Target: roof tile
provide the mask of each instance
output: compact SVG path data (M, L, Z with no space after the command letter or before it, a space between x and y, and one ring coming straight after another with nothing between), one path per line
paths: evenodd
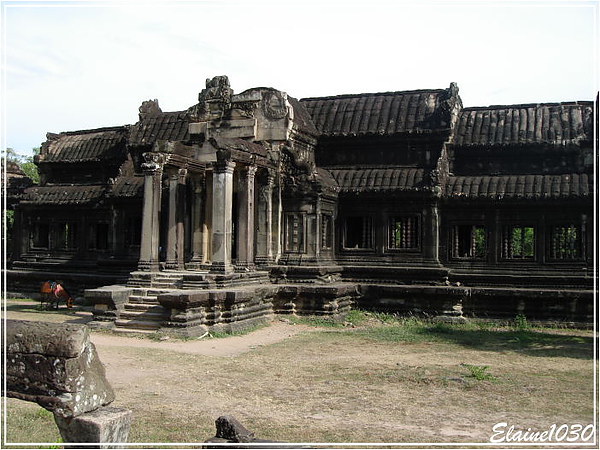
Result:
M439 110L442 101L446 99L447 91L443 90L429 90L350 95L330 97L301 99L301 102L311 115L316 127L321 133L331 136L348 136L374 134L392 134L408 132L425 132L446 128L441 125Z
M396 168L370 168L328 169L340 187L341 192L363 192L386 191L404 191L417 190L424 187L424 170L421 168L394 167Z
M593 134L593 102L581 102L499 106L494 106L486 108L465 108L460 112L454 139L455 144L464 146L475 145L504 145L549 143L554 144L576 144L583 140L591 139Z
M588 197L593 195L593 183L591 175L580 173L573 174L551 175L516 175L494 176L455 176L449 177L446 187L446 195L451 198L484 199L522 198L527 199L555 199Z

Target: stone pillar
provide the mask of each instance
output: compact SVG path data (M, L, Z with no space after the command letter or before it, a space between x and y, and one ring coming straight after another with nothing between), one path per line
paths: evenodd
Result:
M274 178L269 170L266 180L266 183L258 188L257 203L256 243L256 256L255 261L260 264L267 264L273 261L272 242L272 212L273 206L272 202L273 190L273 184Z
M178 270L185 270L185 227L186 205L186 183L187 169L179 169L178 174L177 194L176 201L176 265Z
M282 195L281 172L281 168L279 168L277 175L277 183L275 187L276 191L276 203L274 206L272 211L273 215L273 223L271 227L272 233L272 240L274 248L271 255L277 263L280 260L283 248L283 208Z
M205 190L204 197L205 201L204 208L204 216L202 236L202 260L203 264L210 265L212 254L212 219L213 197L213 172L210 171L205 173Z
M220 161L215 164L213 175L213 185L212 226L212 247L211 272L222 273L229 273L233 271L233 267L231 263L232 225L233 181L234 162L228 160L226 161Z
M169 169L169 200L168 223L166 269L183 270L185 261L184 260L185 253L184 242L185 195L185 178L187 173L187 169Z
M423 221L424 232L423 253L427 262L432 262L439 265L439 218L438 207L436 203L435 203L425 207Z
M140 251L140 258L138 264L138 269L142 271L159 271L159 223L161 195L162 166L164 163L164 156L159 153L145 153L144 156L146 162L141 165L144 172L144 197Z
M191 222L192 230L192 253L191 262L197 265L201 264L203 261L203 234L204 220L203 207L204 203L202 200L204 180L202 176L197 176L192 179L193 196L192 203L192 218Z
M169 183L168 219L167 230L166 257L165 267L168 269L177 269L177 251L176 247L177 235L176 212L177 200L177 189L179 176L177 169L171 168L167 170Z
M238 208L238 220L237 229L238 233L237 240L237 264L246 267L250 269L254 269L254 243L255 231L254 220L255 208L254 199L255 177L257 166L246 166L242 172L239 181Z

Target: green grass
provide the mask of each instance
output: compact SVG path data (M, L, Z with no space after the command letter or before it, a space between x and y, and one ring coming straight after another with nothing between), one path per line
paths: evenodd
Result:
M26 402L13 399L8 399L9 405L15 405L12 407L8 407L6 420L10 425L7 429L6 442L23 442L23 436L35 437L34 442L60 443L62 440L55 423L52 413L40 407L36 404ZM57 446L44 447L40 446L36 448L59 448Z
M489 366L485 365L481 366L479 365L475 365L464 363L460 365L464 367L469 371L469 376L479 381L495 381L496 377L492 375L492 374L488 372Z
M539 327L535 328L528 324L524 318L517 321L514 327L507 326L499 327L474 321L463 324L438 323L416 318L396 318L387 316L383 322L384 326L366 327L351 331L356 335L376 341L385 342L442 342L455 344L468 348L485 351L510 351L522 353L533 356L566 357L588 359L593 359L593 339L591 335L582 336L575 333L564 334L558 333L556 329Z

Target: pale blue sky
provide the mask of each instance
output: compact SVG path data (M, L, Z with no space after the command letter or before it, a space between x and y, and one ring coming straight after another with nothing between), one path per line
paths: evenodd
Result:
M598 1L394 1L376 0L356 2L349 0L253 1L225 0L217 1L113 1L109 3L100 1L2 1L3 119L2 147L11 147L23 154L44 142L46 133L136 123L139 104L144 100L157 98L163 111L183 110L194 104L208 77L227 75L236 94L257 85L277 88L296 98L344 94L448 87L451 82L457 82L465 106L586 100L593 100L597 89L597 29Z

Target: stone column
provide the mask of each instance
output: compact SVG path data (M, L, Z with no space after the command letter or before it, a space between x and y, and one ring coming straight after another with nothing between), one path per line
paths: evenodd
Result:
M272 212L274 216L272 226L270 227L272 234L272 241L275 248L271 252L271 256L273 259L273 251L275 252L274 259L277 263L280 260L283 248L283 207L282 196L281 173L281 167L280 167L277 174L277 183L275 187L276 191L276 198L277 200Z
M233 183L233 174L235 163L228 160L215 163L212 187L213 185L212 226L212 249L211 272L222 273L229 273L233 271L233 267L231 263L232 223Z
M186 205L186 183L187 169L178 169L178 178L176 202L176 261L178 270L185 270L185 227Z
M202 175L192 178L193 197L192 202L192 218L191 222L192 230L192 253L191 262L197 266L203 262L203 234L204 220L202 195L204 190L203 188L204 180Z
M204 216L202 236L202 263L208 265L210 264L212 253L212 219L213 197L213 171L205 172L205 190L204 197L205 201L204 208Z
M176 270L184 270L184 260L185 254L184 242L185 196L185 181L187 169L169 169L169 205L168 224L166 268Z
M434 203L424 208L423 223L424 238L423 243L423 253L425 258L428 262L432 262L439 265L439 220L438 207L436 203Z
M253 165L245 167L241 174L239 182L238 209L238 224L237 228L238 232L237 241L237 264L246 267L250 269L254 269L254 239L255 233L254 218L255 210L254 197L256 166Z
M177 225L176 221L177 217L177 190L179 177L178 170L174 168L167 169L169 184L168 218L168 220L166 251L166 258L165 267L168 269L177 269Z
M159 153L145 153L144 156L146 162L141 165L144 172L144 197L141 240L140 251L140 258L138 264L138 269L144 271L159 271L159 223L161 195L162 166L164 163L164 156Z
M264 185L259 186L257 198L257 214L256 233L255 237L256 241L256 262L260 264L267 264L273 261L272 244L272 214L273 206L272 202L274 177L269 171Z

